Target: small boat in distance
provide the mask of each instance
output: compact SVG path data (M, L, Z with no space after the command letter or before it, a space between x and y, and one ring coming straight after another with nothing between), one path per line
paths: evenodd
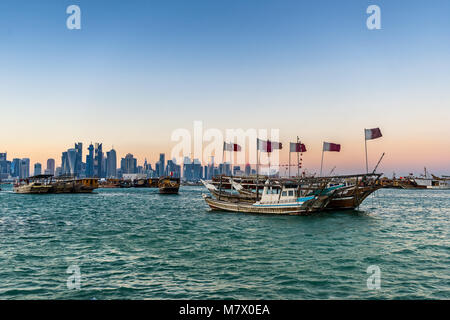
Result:
M70 177L55 177L52 175L37 175L28 178L19 180L14 186L13 190L15 193L26 194L43 194L80 193L89 193L98 188L98 178L86 178L78 179Z
M20 194L46 194L51 191L53 187L51 183L52 175L39 175L31 177L25 179L20 180L14 184L13 189L14 192Z
M159 193L162 194L178 194L180 185L180 178L176 178L169 176L167 177L161 177L158 182Z
M431 178L426 168L424 168L424 174L419 177L415 177L415 182L420 186L427 189L450 189L450 178L449 176L445 176L439 177L432 174L431 173Z

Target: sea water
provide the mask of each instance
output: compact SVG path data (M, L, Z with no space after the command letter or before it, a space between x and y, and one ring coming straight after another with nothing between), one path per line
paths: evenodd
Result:
M306 217L243 214L210 211L200 194L208 192L203 187L181 187L179 195L159 195L157 189L99 189L93 194L26 195L14 194L11 187L3 187L0 193L0 299L450 299L450 190L380 190L364 201L359 210L325 212Z

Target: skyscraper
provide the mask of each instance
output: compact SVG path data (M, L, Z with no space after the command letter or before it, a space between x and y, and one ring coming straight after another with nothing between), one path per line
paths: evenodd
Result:
M28 178L30 175L30 159L28 158L24 158L20 160L20 167L19 178L22 179Z
M66 175L70 174L70 167L68 159L67 151L66 151L62 153L61 160L61 175Z
M86 176L89 177L93 177L94 175L94 147L91 142L88 148L89 153L90 154L86 155Z
M158 169L160 169L159 176L164 176L165 174L165 154L163 153L161 153L159 159L160 164L160 168Z
M121 170L122 174L132 174L137 173L137 159L134 158L132 154L130 154L130 153L125 156L126 157L121 159Z
M11 170L11 162L9 161L7 161L7 153L0 153L0 179L5 179L9 177Z
M167 161L166 174L167 176L171 176L177 178L179 178L181 174L181 168L179 165L178 166L174 160L169 160Z
M34 173L35 177L37 175L41 175L42 173L42 167L41 163L35 163L34 168Z
M113 149L111 149L107 154L106 177L109 178L113 178L117 176L117 160L116 151Z
M75 177L76 176L80 176L82 169L82 147L83 145L80 141L79 143L75 143L76 157L74 172Z
M157 177L160 177L160 161L157 161L155 165L155 173Z
M102 145L101 143L97 143L95 144L94 155L94 176L99 178L103 178L105 176L104 172L103 163L103 158Z
M14 178L18 178L20 175L20 164L21 160L17 158L15 158L12 160L11 169L11 176Z
M248 162L245 166L245 175L248 176L251 174L251 167L249 163Z
M68 162L67 174L71 175L72 176L77 176L76 166L77 158L77 150L74 148L67 150L67 164Z
M50 158L50 159L47 160L47 168L45 172L47 173L45 174L49 174L54 175L55 173L55 160Z
M197 181L201 179L202 177L202 168L201 163L198 159L194 159L191 163L191 160L187 157L184 158L183 171L183 179L187 181Z

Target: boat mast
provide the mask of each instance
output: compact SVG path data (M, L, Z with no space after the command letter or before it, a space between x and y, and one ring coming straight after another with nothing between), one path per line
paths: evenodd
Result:
M300 174L300 167L299 152L297 152L297 175L299 178ZM299 145L299 138L297 135L297 145ZM300 145L300 151L301 149L301 143Z
M367 145L367 140L365 135L366 129L364 129L364 135L365 143L365 147L366 163L366 171L367 175L369 173L368 170L368 160Z

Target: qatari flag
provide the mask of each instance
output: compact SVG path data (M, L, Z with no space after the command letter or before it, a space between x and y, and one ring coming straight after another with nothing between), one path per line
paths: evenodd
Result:
M290 146L290 152L305 152L307 151L305 145L302 143L292 143L291 141Z
M266 140L260 140L258 137L257 142L257 150L259 150L265 152L271 152L276 149L282 149L282 143L277 142L273 142L269 140L265 141Z
M371 129L365 129L365 140L369 140L376 139L382 137L382 134L379 128L375 128Z
M338 144L325 142L323 144L323 151L331 151L340 152L341 146L342 145Z
M228 143L224 142L224 145L223 150L226 151L237 151L235 152L241 151L241 146L237 144L233 143Z

